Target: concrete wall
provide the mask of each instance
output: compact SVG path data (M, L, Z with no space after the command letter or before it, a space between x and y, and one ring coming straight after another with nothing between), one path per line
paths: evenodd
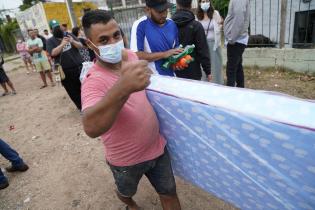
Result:
M256 48L247 48L244 53L243 58L243 62L244 66L257 66L262 68L266 68L270 67L275 68L283 67L297 72L304 72L315 73L315 49L292 49L288 48L284 49L257 48ZM226 49L222 50L224 65L226 64Z
M280 18L281 0L251 0L251 35L262 34L268 37L273 41L278 43L280 34ZM286 30L286 34L285 39L286 47L292 47L294 29L295 19L295 13L299 11L308 11L309 3L305 3L301 0L288 0L287 7ZM310 9L313 10L315 9L315 0L312 0L310 4Z

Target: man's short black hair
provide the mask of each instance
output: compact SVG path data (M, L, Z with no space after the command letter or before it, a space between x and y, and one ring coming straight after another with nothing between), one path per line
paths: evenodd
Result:
M44 32L48 32L47 28L46 30L45 28Z
M91 25L99 23L107 24L109 21L113 19L113 17L111 13L107 11L103 10L94 10L86 12L82 18L82 24L84 31L84 32L88 37L89 35L89 31L91 27Z
M186 8L191 8L192 2L192 0L176 0L177 4L178 4L183 7Z
M80 27L74 27L72 30L72 34L77 37L78 37L80 29Z

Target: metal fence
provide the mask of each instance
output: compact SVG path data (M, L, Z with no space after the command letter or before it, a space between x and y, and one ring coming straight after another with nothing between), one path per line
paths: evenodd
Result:
M145 10L144 12L145 4L145 0L123 0L119 1L115 0L107 0L107 3L109 8L112 12L115 18L115 19L119 24L129 41L130 39L131 29L134 21L145 15ZM175 12L176 8L175 3L176 5L176 0L170 0L170 1L173 5L173 7L169 10L170 14L168 15L170 16ZM193 8L196 8L198 4L198 0L193 0L192 5Z
M281 0L250 0L251 7L250 30L250 34L249 47L278 47L280 40L281 8ZM284 36L285 38L285 47L304 48L315 48L315 0L287 0L286 13L286 27ZM145 14L144 11L144 0L138 0L112 1L106 0L112 4L108 4L116 19L122 28L127 37L130 38L130 33L133 22ZM193 0L193 7L197 7L197 0ZM172 3L177 2L173 0Z
M133 6L126 8L119 8L113 9L113 7L110 8L112 8L111 10L113 14L116 21L118 22L126 37L130 40L131 29L134 22L135 21L141 17L145 15L144 6L145 5L133 5Z
M286 11L285 34L284 33L286 47L305 48L315 48L315 0L287 0ZM254 45L277 46L280 41L281 7L281 0L251 0L251 11L250 30L250 34L257 38L259 40L251 40L255 42L250 44ZM266 43L259 43L264 39Z

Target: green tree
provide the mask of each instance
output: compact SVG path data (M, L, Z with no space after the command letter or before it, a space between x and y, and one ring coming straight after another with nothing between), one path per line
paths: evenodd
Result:
M23 11L31 7L39 2L47 2L44 0L23 0L23 4L19 6L19 8L22 12Z
M0 36L3 42L4 46L4 50L7 52L14 52L15 50L15 48L16 42L12 32L17 29L19 28L19 26L16 20L13 20L12 22L4 24L0 26Z
M226 17L228 11L229 1L231 0L212 0L213 3L216 10L218 10L220 12L221 16Z

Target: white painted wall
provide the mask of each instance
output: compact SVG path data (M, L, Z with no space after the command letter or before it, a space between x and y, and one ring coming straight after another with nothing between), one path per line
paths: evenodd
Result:
M298 72L308 72L315 73L315 49L298 49L286 48L282 49L270 48L247 48L243 55L243 66L257 66L263 68L277 68L282 67ZM226 57L226 49L222 49L223 61L224 66L227 60Z

